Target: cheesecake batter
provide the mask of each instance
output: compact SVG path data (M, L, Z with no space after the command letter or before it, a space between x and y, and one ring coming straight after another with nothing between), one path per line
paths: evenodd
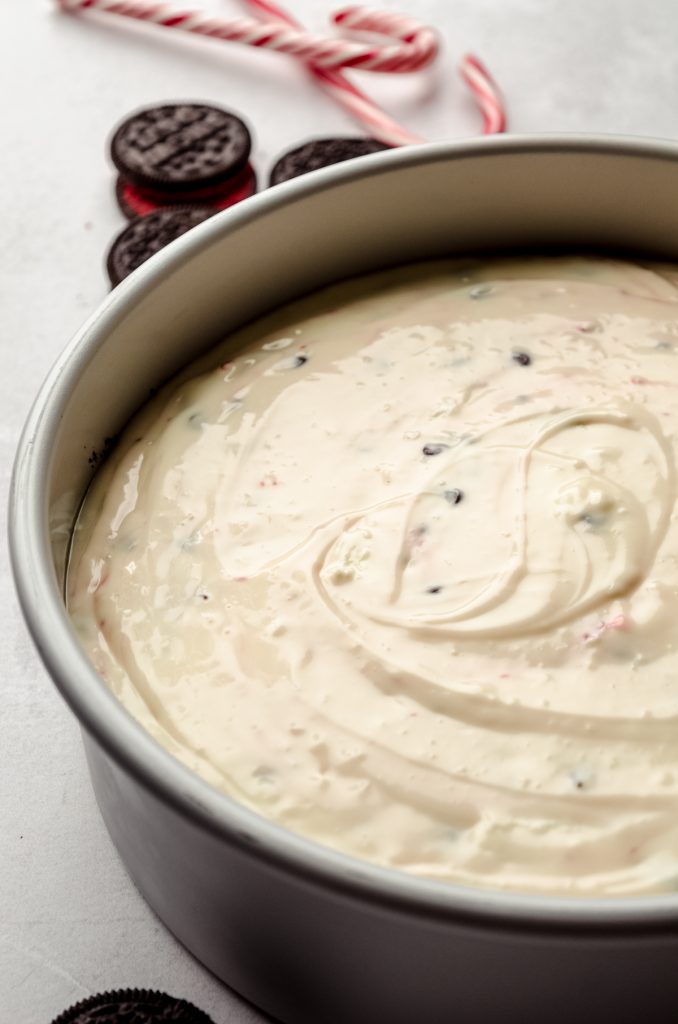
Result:
M135 420L94 482L78 524L69 577L69 609L85 650L113 692L159 742L213 785L269 819L343 852L430 878L513 890L591 896L669 891L678 888L678 529L676 517L678 425L678 290L673 272L605 259L551 259L418 265L334 286L228 338L207 372L195 367L166 388Z

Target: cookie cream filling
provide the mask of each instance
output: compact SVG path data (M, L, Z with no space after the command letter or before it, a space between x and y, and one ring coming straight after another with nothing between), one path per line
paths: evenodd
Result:
M133 422L92 486L78 524L69 576L69 608L83 646L112 691L158 741L207 781L267 818L343 852L430 878L513 890L591 896L669 891L678 888L678 530L676 518L678 422L678 291L672 271L603 259L546 258L517 261L442 262L391 271L327 289L238 332L215 356L168 385Z

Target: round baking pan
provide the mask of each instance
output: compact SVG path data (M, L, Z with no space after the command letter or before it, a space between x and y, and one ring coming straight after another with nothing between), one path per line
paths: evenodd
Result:
M158 915L196 957L247 998L288 1024L339 1024L373 1021L395 1024L464 1024L668 1021L678 1000L678 895L589 900L509 894L427 881L343 856L276 826L214 790L155 743L112 696L81 652L63 604L63 578L73 520L88 484L110 441L154 388L216 341L248 320L319 286L355 274L428 257L526 250L604 250L678 260L678 145L652 140L571 136L504 137L421 146L369 156L297 178L210 219L155 256L115 289L59 357L36 401L21 440L14 473L10 514L11 554L20 600L35 643L52 678L80 721L97 799L109 832L134 881Z

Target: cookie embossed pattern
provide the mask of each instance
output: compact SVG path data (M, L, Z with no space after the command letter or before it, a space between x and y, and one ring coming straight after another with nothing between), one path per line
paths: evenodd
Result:
M168 205L193 203L212 207L214 211L227 208L256 192L256 175L250 162L251 136L247 125L234 113L213 105L190 103L166 103L137 111L124 120L116 129L110 143L111 158L119 173L115 188L117 203L127 218L142 216Z

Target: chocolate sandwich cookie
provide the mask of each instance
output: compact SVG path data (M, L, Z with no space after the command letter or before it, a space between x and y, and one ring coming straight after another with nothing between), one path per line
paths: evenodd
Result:
M165 993L153 991L133 989L125 989L93 995L69 1008L57 1017L51 1024L213 1024L212 1019L192 1004L184 1000L175 998Z
M111 283L114 287L150 257L174 240L215 213L214 209L203 207L176 206L155 211L146 216L136 218L114 240L108 254L106 266Z
M283 154L276 162L270 174L269 184L274 185L308 172L340 162L391 148L375 139L359 138L332 138L312 140Z
M181 205L194 204L209 207L216 211L226 209L256 193L257 189L257 180L252 166L248 163L242 171L222 185L211 189L196 190L182 194L180 198ZM115 187L116 200L121 211L129 220L139 216L145 216L157 210L176 205L178 198L174 193L170 199L155 192L143 190L129 182L119 175Z
M222 185L246 168L251 148L251 138L248 128L241 119L229 111L207 104L175 103L143 109L128 117L115 131L110 146L112 160L125 180L139 189L156 194L159 198L177 196Z

